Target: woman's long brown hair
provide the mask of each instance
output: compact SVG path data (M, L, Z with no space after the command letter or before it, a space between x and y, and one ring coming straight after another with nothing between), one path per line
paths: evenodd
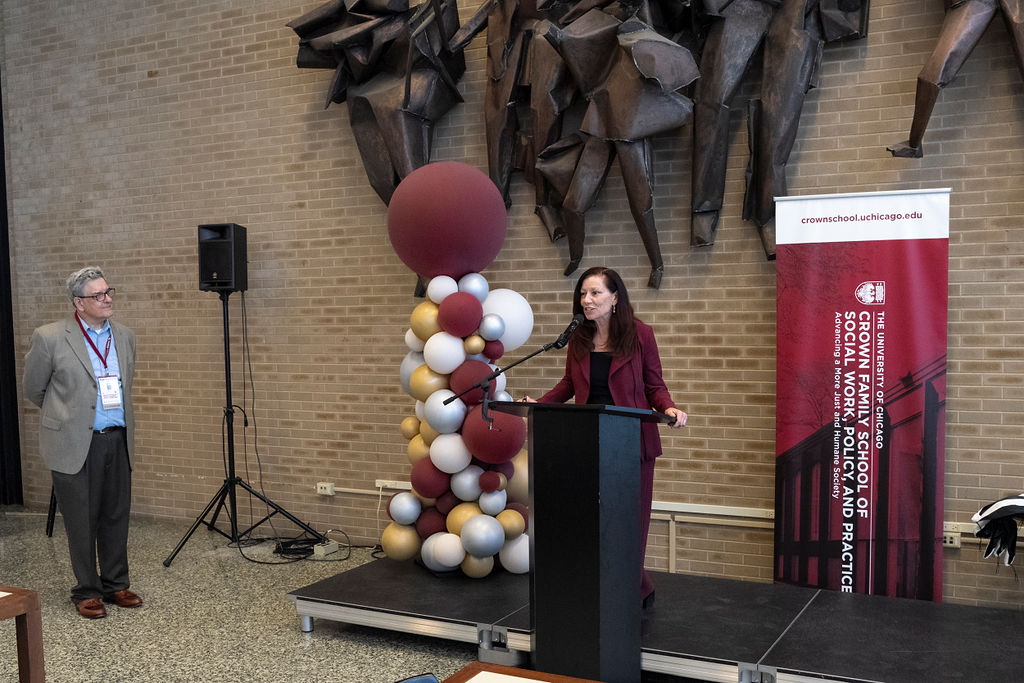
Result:
M618 295L615 310L610 319L609 336L608 343L613 356L623 357L631 355L636 351L638 344L634 314L625 285L616 270L598 266L587 270L578 278L573 295L573 314L583 314L583 308L581 300L582 287L585 280L593 276L601 276L609 291ZM596 324L586 319L569 339L568 353L577 360L593 350L593 340L596 330Z

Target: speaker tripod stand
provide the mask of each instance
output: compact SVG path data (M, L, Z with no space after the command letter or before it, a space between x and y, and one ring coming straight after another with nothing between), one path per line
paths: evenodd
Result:
M222 302L224 339L225 379L225 398L224 418L226 425L227 453L227 471L224 483L163 563L165 567L169 567L175 557L200 525L205 524L210 530L218 532L236 544L254 529L278 513L321 542L326 542L326 538L238 477L235 472L233 418L234 412L231 390L231 372L230 363L228 298L233 289L218 292ZM237 491L239 487L265 503L270 511L261 519L244 531L239 532L237 518ZM230 534L214 526L222 509L226 509L226 513L230 524ZM209 521L205 520L212 510L213 514Z

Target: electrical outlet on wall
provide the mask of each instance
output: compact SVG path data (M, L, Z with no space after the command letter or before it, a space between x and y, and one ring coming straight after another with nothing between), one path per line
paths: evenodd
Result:
M947 522L943 524L943 547L961 548L961 534L956 523L951 523Z
M316 486L316 490L317 494L331 496L335 495L335 488L333 482L317 482Z

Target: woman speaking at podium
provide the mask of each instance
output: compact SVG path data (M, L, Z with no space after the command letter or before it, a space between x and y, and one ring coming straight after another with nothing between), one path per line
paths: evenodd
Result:
M565 374L555 387L535 401L543 403L562 403L573 397L577 404L599 404L654 410L675 418L670 427L685 427L688 414L676 408L662 377L661 363L653 331L650 326L635 318L624 283L616 271L603 267L593 267L584 272L576 283L573 301L573 315L583 314L585 320L568 340ZM641 483L640 487L641 521L641 594L644 608L654 602L654 587L649 575L643 568L652 503L655 460L662 452L657 423L643 423L641 430ZM523 401L534 402L529 396Z

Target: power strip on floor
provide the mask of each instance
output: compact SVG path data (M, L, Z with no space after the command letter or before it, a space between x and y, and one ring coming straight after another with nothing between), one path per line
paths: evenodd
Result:
M339 546L338 541L328 540L324 542L316 544L313 547L314 556L319 557L325 557L339 550Z

